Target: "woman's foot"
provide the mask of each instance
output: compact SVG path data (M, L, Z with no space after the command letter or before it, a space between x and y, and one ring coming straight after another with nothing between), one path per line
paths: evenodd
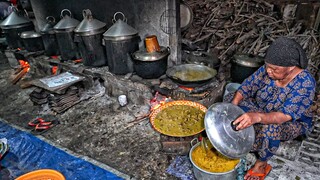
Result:
M244 177L245 180L263 180L268 173L270 172L271 168L271 166L265 161L263 161L257 160L253 168L250 169Z

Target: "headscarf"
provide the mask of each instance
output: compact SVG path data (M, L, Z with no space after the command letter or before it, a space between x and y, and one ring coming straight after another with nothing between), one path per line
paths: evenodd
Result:
M281 37L277 39L268 47L265 58L265 62L275 65L286 67L295 66L297 66L303 69L306 69L308 65L308 60L305 52L299 43L292 39L290 39L286 37Z

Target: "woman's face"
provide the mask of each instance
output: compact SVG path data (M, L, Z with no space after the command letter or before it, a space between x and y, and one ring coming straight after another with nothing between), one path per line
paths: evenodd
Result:
M295 66L289 67L285 67L274 65L268 63L264 63L266 64L266 70L269 77L274 80L283 80L289 76L293 70Z

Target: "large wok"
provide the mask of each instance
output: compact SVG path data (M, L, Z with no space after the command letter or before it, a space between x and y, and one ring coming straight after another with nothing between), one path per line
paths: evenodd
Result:
M204 85L209 82L212 78L216 76L217 72L218 71L214 69L204 65L192 64L183 64L181 65L173 66L166 71L166 75L176 83L182 86L189 87L196 87Z

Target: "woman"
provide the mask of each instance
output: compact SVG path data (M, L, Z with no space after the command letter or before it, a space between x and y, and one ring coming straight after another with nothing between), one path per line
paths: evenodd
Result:
M310 73L306 70L308 62L305 52L297 42L288 38L282 37L277 39L271 44L266 53L265 60L265 65L260 68L253 74L245 80L235 94L231 102L232 103L242 108L246 113L237 118L234 123L239 131L250 126L254 126L256 137L252 150L257 155L257 160L254 165L247 173L244 178L248 180L259 179L263 179L270 172L271 167L267 162L273 155L279 147L280 141L284 141L293 139L300 135L310 132L312 124L312 118L311 107L315 93L315 88L316 84L314 79Z

